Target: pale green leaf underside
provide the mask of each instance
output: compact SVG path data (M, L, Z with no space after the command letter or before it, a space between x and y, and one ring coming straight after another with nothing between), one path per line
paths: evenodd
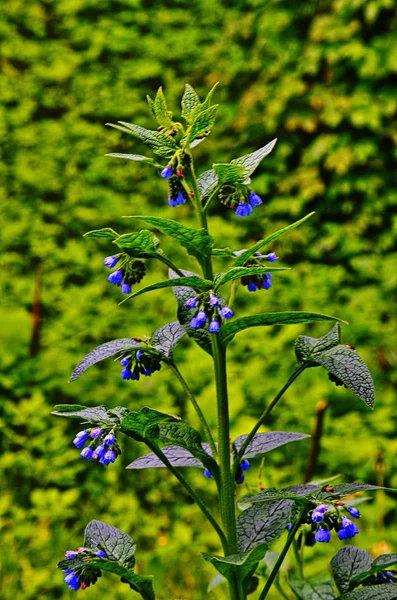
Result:
M263 147L254 152L232 160L230 164L241 166L243 167L242 175L244 179L249 177L253 173L260 163L264 157L268 155L273 149L277 141L277 137L269 143Z
M105 156L118 158L130 160L138 162L143 162L152 165L161 169L162 165L158 163L152 158L147 157L142 155L134 154L112 153L107 153L109 154L105 154Z

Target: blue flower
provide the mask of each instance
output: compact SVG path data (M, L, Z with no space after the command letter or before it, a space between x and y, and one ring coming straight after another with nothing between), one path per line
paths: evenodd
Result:
M346 509L350 514L353 518L360 518L360 513L358 509L354 507L346 507Z
M207 316L204 310L200 309L202 310L199 310L196 316L196 328L200 328L204 326L207 320Z
M80 454L84 459L89 460L92 458L93 453L93 449L89 446L85 448L84 448Z
M349 519L348 518L343 516L342 519L342 527L338 532L338 536L340 540L345 540L353 537L358 533L359 533L358 527Z
M262 199L258 195L253 192L250 192L249 201L250 205L253 207L259 206L259 205L263 203Z
M394 584L394 577L395 577L393 572L391 571L385 571L385 574L388 578L388 582L392 584L393 582Z
M121 375L122 379L126 380L130 380L133 379L133 374L129 367L126 368L121 371Z
M214 307L215 307L219 306L220 302L220 300L212 293L210 293L210 299L209 304Z
M276 254L276 253L272 252L274 253L269 253L266 257L269 262L273 262L279 259L278 258Z
M104 440L104 444L105 444L108 446L110 446L114 444L116 440L115 436L113 433L109 433L105 436Z
M185 308L192 309L196 307L197 307L198 303L199 302L197 297L193 297L188 299L185 304Z
M130 294L132 290L132 288L128 283L124 282L123 281L121 288L122 293L125 294Z
M104 460L114 463L117 457L116 453L111 449L108 449L106 453L105 452Z
M320 504L322 505L318 505L315 510L318 512L324 513L328 511L329 510L329 506L326 504Z
M190 322L189 327L192 328L197 328L197 321L196 317L193 317L191 321Z
M172 167L169 165L167 165L161 172L161 177L165 178L163 179L168 179L172 176L173 172Z
M101 558L107 558L107 555L105 551L101 550L100 550L95 553L96 555L97 556Z
M251 205L247 203L242 203L237 206L237 207L235 212L236 216L243 217L251 215L253 211L253 209Z
M126 357L124 357L120 362L121 366L126 367L129 365L130 361L130 359Z
M209 332L214 333L219 333L220 329L220 325L219 321L215 318L211 321L209 328Z
M81 583L76 573L72 572L65 577L64 580L67 584L71 590L76 591L80 588L81 584Z
M220 313L222 317L222 318L227 319L231 318L233 316L233 312L230 308L226 306L222 306L220 309Z
M247 471L251 466L250 462L248 460L244 459L240 464L240 468L244 471Z
M78 554L79 553L75 551L71 551L69 550L65 552L65 556L67 559L71 559L76 558L76 557ZM70 572L72 572L71 570Z
M247 287L248 291L251 292L255 292L257 289L257 285L255 283L251 282L250 282Z
M244 473L241 472L236 475L236 479L235 479L237 484L241 484L243 483L245 478Z
M320 511L314 510L311 516L311 520L316 523L322 522L324 518L323 513Z
M84 430L77 433L75 439L74 438L73 443L77 448L81 448L85 443L88 438L88 432Z
M269 290L272 284L272 277L271 273L266 273L266 278L263 283L262 288L262 289Z
M138 350L136 353L136 359L139 360L141 359L139 358L141 358L143 354L142 350Z
M102 458L104 455L106 451L106 447L102 444L96 448L94 452L95 456L95 458ZM94 454L93 457L94 459Z
M213 476L210 471L206 468L205 467L203 474L208 478L213 478Z
M104 265L111 269L115 267L115 266L119 260L120 257L118 256L109 256L104 259Z
M92 430L91 429L90 436L91 438L95 439L101 436L103 430L101 429L103 428L96 428Z
M170 195L168 198L168 204L172 207L176 207L178 203L176 200L174 200Z
M109 275L108 280L111 284L118 285L120 285L123 278L123 274L122 271L118 270L115 271Z
M315 535L315 541L318 542L325 542L325 543L329 542L331 538L331 534L329 530L324 528L320 526Z

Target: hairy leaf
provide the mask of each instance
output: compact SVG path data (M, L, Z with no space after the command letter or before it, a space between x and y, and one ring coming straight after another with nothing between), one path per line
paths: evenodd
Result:
M263 248L282 235L294 229L303 223L312 216L315 212L311 212L303 218L296 222L292 224L287 226L263 239L257 242L254 246L240 254L236 260L233 265L235 267L239 266L243 266L250 257L255 253L259 251Z
M215 289L217 289L223 285L229 282L239 278L244 277L251 275L264 275L268 272L275 271L280 271L289 270L288 268L282 267L261 267L233 267L225 273L220 274L216 276L215 281Z
M340 344L341 335L340 330L340 326L337 322L330 331L324 336L320 338L316 338L305 336L299 336L295 343L295 353L298 361L304 361L302 360L310 361L312 354L316 352L321 352L332 348Z
M263 502L269 502L277 500L293 500L298 502L302 504L306 504L311 503L304 496L300 496L290 491L280 490L273 488L262 490L262 491L252 496L248 495L243 497L239 499L239 504L251 504Z
M242 166L244 168L243 175L244 179L248 178L255 170L258 166L264 157L268 155L272 150L277 142L277 138L269 143L263 147L254 152L232 160L231 163L233 164Z
M109 154L105 154L105 156L118 158L130 160L138 162L143 162L152 165L161 169L162 165L158 163L152 158L147 157L142 155L134 154L112 153L107 153Z
M84 234L84 237L93 238L111 239L113 240L120 236L120 235L111 228L107 227L108 228L104 228L97 230L93 230L88 232Z
M213 255L211 256L231 257L235 256L234 255L234 252L229 248L213 248L211 254Z
M192 123L188 130L184 139L184 144L189 145L193 140L211 130L214 124L215 124L218 107L218 104L210 107L205 110L201 111L196 114L197 108L195 112L196 116L193 117Z
M203 103L196 107L195 107L194 111L193 116L195 116L209 108L211 104L212 98L216 89L220 82L216 82L208 93Z
M192 288L197 291L207 291L213 287L213 282L203 279L197 276L192 276L188 277L181 277L179 282L175 279L171 279L156 283L148 286L137 291L130 295L121 302L122 303L126 301L139 296L150 291L154 291L158 289L177 286L181 284L185 286Z
M162 449L163 453L172 465L176 467L202 467L202 462L194 457L191 452L179 446L169 446ZM137 459L128 465L127 469L161 468L165 467L163 462L153 453L149 453ZM211 455L209 444L202 444L203 451L210 455Z
M387 567L397 564L397 554L383 554L374 559L373 566L384 568Z
M157 121L160 126L169 129L173 127L173 123L172 114L168 109L165 97L161 86L157 92L154 102L153 106Z
M368 577L393 566L397 563L397 554L385 554L376 558L373 562L371 567L367 571L361 572L354 576L350 581L350 588L352 589L356 587L364 580L368 578Z
M333 486L334 490L333 494L337 494L341 497L363 491L370 491L382 489L385 490L389 490L389 488L382 487L370 484L360 483L351 483L353 484L347 483L349 484L338 484ZM389 491L397 491L391 489Z
M178 342L186 333L178 321L175 321L164 326L156 330L151 339L151 343L155 349L162 353L165 357L170 358L174 349Z
M152 409L148 407L144 407L137 411L132 411L122 419L120 426L120 430L125 434L137 441L145 441L145 439L154 440L158 440L160 432L160 424L164 422L173 421L178 421L177 417Z
M330 320L333 321L343 321L333 316L325 315L317 313L294 311L286 311L288 312L270 313L266 313L239 318L223 325L221 330L222 342L227 343L239 332L251 327L277 325L307 323Z
M149 258L156 257L159 253L159 240L151 231L145 230L139 231L141 232L124 234L119 237L113 242L131 256L138 258Z
M131 338L123 338L121 339L113 340L100 345L84 357L78 364L73 371L70 380L72 382L81 376L88 368L97 363L118 353L123 350L145 348L137 341Z
M79 405L56 405L51 414L64 417L71 418L94 423L113 424L116 420L110 416L106 407L104 406L90 407L86 407Z
M222 575L228 580L233 582L236 574L241 582L245 593L247 593L252 576L255 572L259 563L263 558L267 549L266 544L261 544L249 551L225 557L211 555L206 553L202 553L204 560L211 563L218 571Z
M331 562L331 570L338 589L341 593L349 591L351 579L357 575L371 568L373 560L370 554L364 550L351 546L345 546L336 553Z
M135 561L134 557L136 546L132 539L127 534L120 530L103 522L96 520L92 520L87 526L85 531L84 546L96 551L100 550L104 550L110 559L118 560L125 568L133 568Z
M144 221L152 225L164 233L174 238L184 247L185 247L190 255L200 259L203 256L210 256L214 241L205 229L199 229L199 230L187 227L175 221L162 218L147 216L131 216L130 218Z
M245 510L238 516L236 524L237 526L238 542L240 550L244 552L260 544L265 543L269 545L279 538L284 532L289 522L290 522L292 501L288 500L280 500L276 501L256 504Z
M185 90L181 101L182 111L181 113L183 118L189 122L190 122L190 118L195 108L200 105L200 99L198 95L192 86L188 84L185 84Z
M244 458L248 458L260 456L278 447L288 443L301 440L310 437L309 435L305 434L289 432L281 432L274 431L270 432L256 434L244 452ZM233 442L238 452L248 435L241 435Z
M215 190L219 184L218 178L214 170L210 169L202 173L199 177L197 182L199 191L203 199L212 194Z
M178 148L177 144L173 138L165 134L155 131L148 130L142 127L137 125L119 121L119 125L107 124L112 127L131 134L138 138L155 153L165 158L171 158Z
M216 164L213 164L213 168L218 178L220 184L227 183L225 182L232 183L241 182L245 180L244 174L245 170L243 166L240 166L236 164L226 163L220 163Z
M214 459L203 448L200 433L189 425L182 422L176 422L164 421L159 424L159 432L158 437L161 442L167 445L176 445L186 449L207 468L211 471L212 475L216 475L218 471L218 466Z
M294 593L298 596L299 600L335 600L335 595L333 583L330 581L318 583L312 583L308 581L294 580L290 580L289 583Z
M367 587L363 587L359 589L338 596L336 600L397 600L397 584L382 584Z

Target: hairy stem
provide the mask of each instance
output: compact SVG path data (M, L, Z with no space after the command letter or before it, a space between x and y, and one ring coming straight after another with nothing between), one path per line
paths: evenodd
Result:
M211 431L203 413L192 391L186 381L177 367L173 362L169 362L168 364L170 368L173 372L176 377L181 384L194 408L202 426L206 434L213 456L216 460L217 454L217 449Z
M295 380L305 369L307 365L299 365L296 369L292 374L286 383L277 394L266 409L264 411L255 425L245 440L237 453L234 463L233 468L234 472L236 472L239 464L243 456L245 451L259 429L264 422L266 418L271 412L281 398L285 392Z
M184 275L184 274L177 266L173 264L171 260L162 255L158 255L158 259L169 267L181 277L185 276Z
M265 600L272 585L277 575L289 549L294 540L296 533L303 521L306 510L306 508L302 507L299 514L298 518L294 525L289 534L286 542L273 569L270 574L268 579L258 599L259 600Z

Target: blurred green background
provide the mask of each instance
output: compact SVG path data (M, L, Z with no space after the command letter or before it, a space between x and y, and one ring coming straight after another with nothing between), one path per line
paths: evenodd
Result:
M126 530L136 540L139 573L153 573L159 599L224 599L223 585L207 595L206 589L215 571L200 558L200 551L220 552L215 538L177 482L163 470L132 472L123 468L145 449L125 439L123 457L108 470L84 462L71 443L78 426L49 415L54 403L139 407L147 404L197 423L179 386L166 369L138 383L120 381L119 367L110 360L91 369L77 383L66 383L73 367L90 349L112 338L150 335L155 328L176 318L172 291L150 293L120 307L120 290L107 284L103 258L114 250L107 242L81 238L89 230L109 225L122 233L132 229L121 215L150 213L195 225L190 207L168 208L166 183L149 166L103 157L106 152L146 152L134 138L105 127L105 122L127 121L153 128L144 97L162 85L175 113L186 81L204 95L213 83L221 81L216 98L221 104L217 125L207 140L195 150L199 170L252 151L278 136L279 142L255 174L252 187L266 200L251 218L237 220L232 212L214 202L210 223L217 245L240 249L315 209L316 215L309 222L276 242L272 248L292 271L274 275L271 291L252 294L241 291L235 308L238 315L273 310L310 310L335 314L351 323L343 329L344 342L354 345L372 370L378 396L374 413L347 390L333 386L322 369L307 371L288 393L273 416L272 429L311 433L318 401L326 400L325 427L315 477L322 478L341 473L345 482L358 480L397 487L393 417L393 369L396 363L395 330L391 297L396 275L392 211L397 192L392 190L395 97L390 78L397 65L392 40L395 7L392 0L322 0L297 3L279 0L245 2L109 0L11 0L3 5L0 28L2 38L0 132L2 142L1 187L1 307L0 516L1 530L0 589L3 600L72 598L55 566L66 550L82 544L84 525L94 517ZM324 335L328 324L253 329L237 338L230 348L231 415L233 435L246 433L294 367L293 343L298 334ZM395 508L390 497L379 492L364 507L357 544L376 554L392 550ZM303 441L268 453L260 483L269 486L303 482L311 442ZM209 357L185 340L175 356L215 428L214 388ZM339 541L306 551L307 575L325 574ZM107 597L117 600L134 594L109 575L84 592L87 598ZM162 237L163 248L182 268L197 268L182 256L179 246ZM197 469L188 478L213 502L214 486ZM162 266L151 261L145 283L153 283L166 275ZM260 482L252 468L240 492L254 491Z

